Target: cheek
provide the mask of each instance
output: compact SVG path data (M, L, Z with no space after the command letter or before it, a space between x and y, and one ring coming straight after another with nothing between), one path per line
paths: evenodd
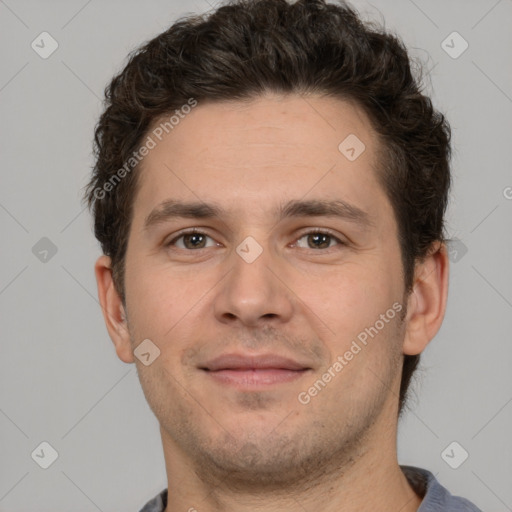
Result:
M391 269L360 263L348 263L335 270L331 266L323 276L311 274L298 280L290 287L296 290L301 300L316 316L318 322L323 323L328 327L328 333L341 344L354 337L361 331L375 323L400 297L393 281Z
M150 407L158 418L164 421L165 425L178 424L190 415L190 398L187 393L180 384L182 377L176 374L175 369L168 370L169 362L163 358L166 356L165 351L161 356L154 361L151 365L147 367L139 365L138 372L138 377L145 397Z
M183 290L179 283L172 279L163 272L158 272L132 266L126 276L127 304L131 326L132 330L139 335L155 340L159 339L186 313L188 296L187 290Z
M214 295L207 292L213 289L219 277L214 271L205 271L200 274L166 269L156 266L151 269L133 265L126 279L127 291L127 304L130 322L130 330L133 337L139 340L149 338L157 344L161 351L163 360L171 355L169 348L173 348L172 353L173 357L179 356L180 350L185 348L186 340L193 340L197 338L197 331L207 320L205 314L212 309L208 303Z

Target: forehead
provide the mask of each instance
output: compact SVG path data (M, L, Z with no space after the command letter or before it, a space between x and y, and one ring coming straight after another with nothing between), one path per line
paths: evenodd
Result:
M261 209L275 200L307 198L349 199L371 208L371 200L385 199L376 179L375 169L378 165L378 138L364 112L352 103L335 98L315 96L303 97L292 95L269 95L250 101L209 102L198 105L167 133L157 137L154 130L161 120L157 121L147 134L156 142L142 162L134 211L144 210L172 197L177 199L198 201L210 199L235 211L251 206Z

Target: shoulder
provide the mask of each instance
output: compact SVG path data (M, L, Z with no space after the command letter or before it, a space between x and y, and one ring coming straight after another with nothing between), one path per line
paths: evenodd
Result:
M400 466L413 489L419 494L424 496L421 504L417 512L482 512L479 508L465 498L453 495L444 487L440 484L433 474L426 470L420 468L409 466Z
M165 508L167 505L167 489L165 489L156 496L144 505L142 509L138 512L164 512Z

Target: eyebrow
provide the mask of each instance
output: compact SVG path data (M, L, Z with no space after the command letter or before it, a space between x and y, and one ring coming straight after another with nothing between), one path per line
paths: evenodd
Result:
M365 227L370 227L375 225L367 212L343 200L292 200L284 204L281 204L275 212L279 222L286 218L323 216L328 217L336 217L350 221ZM226 215L226 211L217 204L201 202L186 202L175 200L166 200L161 203L145 218L143 231L148 231L155 226L175 218L187 218L204 219L221 218Z

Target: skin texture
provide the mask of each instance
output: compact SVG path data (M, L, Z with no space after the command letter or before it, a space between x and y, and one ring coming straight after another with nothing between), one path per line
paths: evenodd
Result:
M113 285L109 258L101 255L95 267L99 295L109 333L121 361L135 363L146 398L160 423L170 497L167 512L195 508L201 511L347 510L416 511L420 502L401 472L396 457L398 395L403 354L420 354L439 329L446 306L448 263L445 248L441 243L416 269L413 293L405 297L396 221L389 201L377 178L379 140L362 110L345 100L316 96L268 94L250 102L201 103L143 159L126 257L126 311ZM202 368L210 359L226 353L282 355L311 368L292 381L253 390L221 384ZM366 212L370 223L364 226L349 219L329 216L302 216L280 220L274 210L289 200L343 200ZM377 333L306 405L297 400L300 393L308 390L351 346L353 340L397 303L403 306L403 322L397 314ZM221 218L173 218L144 230L144 220L161 202L168 199L215 203L227 211ZM366 150L352 163L337 148L350 133L365 143ZM132 352L146 338L160 349L160 357L145 367ZM235 249L250 235L263 250L253 263L246 262ZM182 238L167 246L183 229L194 227L208 237ZM323 245L310 239L326 229L334 233Z

